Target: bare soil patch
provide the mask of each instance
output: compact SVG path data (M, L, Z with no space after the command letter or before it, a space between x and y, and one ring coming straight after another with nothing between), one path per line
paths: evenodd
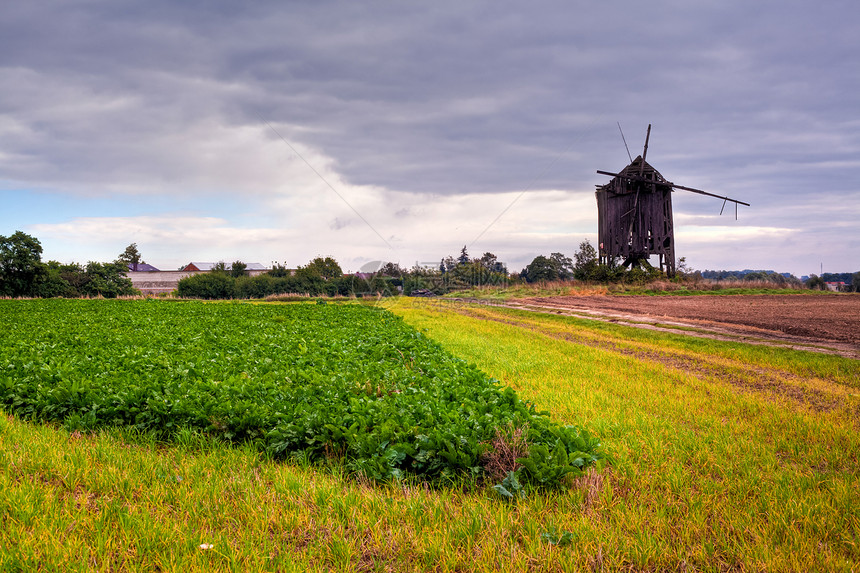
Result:
M614 296L576 296L542 297L518 300L517 305L594 315L615 321L632 323L639 322L688 327L761 339L808 345L823 344L839 350L841 354L857 356L860 352L860 294L813 295L793 294L789 295Z

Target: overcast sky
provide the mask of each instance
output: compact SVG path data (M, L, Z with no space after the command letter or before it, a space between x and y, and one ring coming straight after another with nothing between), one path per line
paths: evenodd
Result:
M695 269L770 269L798 274L860 270L860 12L854 2L641 1L633 2L298 2L32 1L4 5L0 18L0 236L23 230L42 241L45 261L110 261L135 241L146 261L168 271L193 260L304 264L317 255L334 256L347 271L377 260L432 264L466 246L473 257L490 250L517 272L537 255L561 252L571 257L583 239L596 243L597 215L594 187L607 181L595 170L619 171L629 162L617 124L621 125L633 156L641 154L648 123L653 124L647 158L669 181L750 202L751 207L723 207L720 200L683 192L673 194L677 252Z

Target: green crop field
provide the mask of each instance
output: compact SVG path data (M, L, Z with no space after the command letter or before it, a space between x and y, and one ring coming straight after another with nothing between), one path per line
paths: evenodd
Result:
M0 301L0 516L0 570L88 570L601 571L853 571L860 564L859 361L823 355L660 334L580 319L469 305L440 305L402 300L385 310L349 305L98 301ZM490 475L490 461L524 446L530 459L500 483Z
M578 474L599 460L598 442L575 428L556 425L479 370L454 357L388 311L367 306L317 304L265 305L148 301L36 300L1 303L4 318L0 322L0 405L27 420L58 422L71 431L120 426L170 440L182 432L197 431L232 442L256 444L268 456L333 460L366 477L381 481L412 475L440 483L469 477L484 480L498 467L498 482L506 478L516 486L557 487L566 474ZM516 436L528 447L520 469L486 462L496 454L492 443L512 445ZM497 483L503 495L513 495L509 487Z

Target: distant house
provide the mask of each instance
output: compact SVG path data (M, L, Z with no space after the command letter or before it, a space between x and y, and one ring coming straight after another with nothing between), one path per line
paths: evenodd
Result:
M128 263L127 265L129 272L159 272L159 269L149 264L143 263Z
M191 262L180 270L182 271L203 272L211 271L219 263L209 262ZM245 271L257 271L256 275L267 270L264 266L258 263L247 263ZM225 270L231 270L233 264L229 263L225 263Z
M833 281L831 282L826 282L827 289L833 291L847 291L847 284L842 281Z

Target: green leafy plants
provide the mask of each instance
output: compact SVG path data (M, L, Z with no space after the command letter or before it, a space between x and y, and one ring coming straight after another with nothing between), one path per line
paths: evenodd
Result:
M549 544L561 547L571 544L573 540L573 533L569 531L558 532L558 528L554 527L548 531L541 533L541 539Z
M509 500L521 499L526 497L526 494L522 485L518 480L516 472L510 471L500 484L496 484L493 488L500 496Z
M462 478L492 479L487 465L500 432L518 436L517 465L509 468L507 491L518 492L517 483L550 488L562 483L564 477L600 460L599 443L577 428L560 426L481 371L455 357L387 311L359 305L335 304L262 304L153 301L0 300L0 406L28 420L61 422L69 431L84 431L109 426L124 426L184 444L197 432L235 443L250 443L278 458L334 459L350 470L380 481L415 475L434 482Z

